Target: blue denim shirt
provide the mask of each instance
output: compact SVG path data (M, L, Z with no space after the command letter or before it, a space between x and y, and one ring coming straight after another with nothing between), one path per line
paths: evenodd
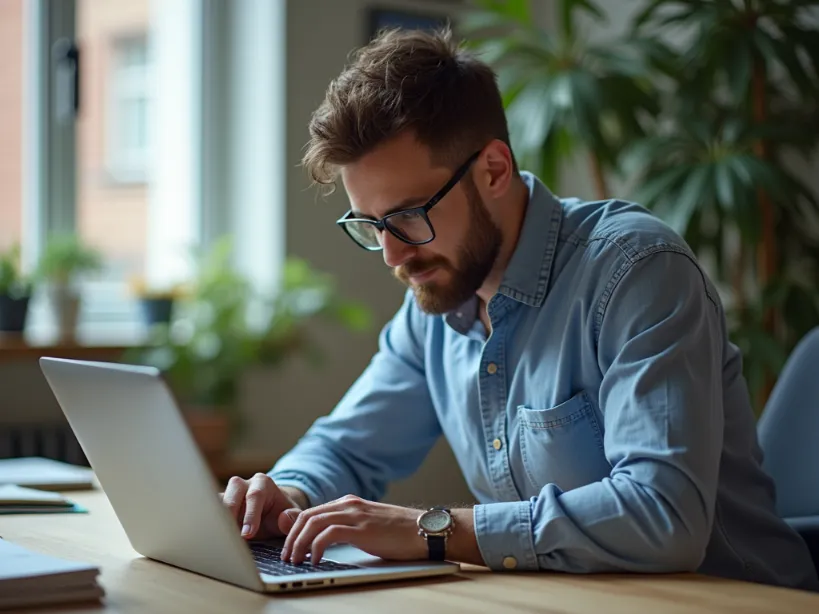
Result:
M815 588L816 576L805 544L775 513L773 483L760 467L761 456L739 352L728 340L720 297L683 240L660 221L634 203L557 200L535 176L523 173L530 195L521 235L499 290L487 307L493 330L488 337L478 316L476 298L443 317L422 313L409 291L401 308L381 333L378 353L331 414L320 419L269 474L280 484L299 487L315 505L352 493L371 499L382 497L389 482L413 474L441 434L445 435L479 504L473 508L478 546L489 568L575 572L662 572L691 571L780 585Z

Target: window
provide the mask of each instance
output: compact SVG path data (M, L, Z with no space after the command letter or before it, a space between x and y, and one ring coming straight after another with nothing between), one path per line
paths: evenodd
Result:
M0 72L0 187L0 250L4 250L21 241L22 235L22 129L23 94L23 0L4 0L0 5L0 55L3 59L3 68Z
M208 246L215 238L232 231L238 235L236 265L264 285L274 281L284 252L281 219L284 203L284 4L264 0L236 3L213 0L138 0L53 2L49 0L0 0L0 43L6 66L17 58L21 74L5 69L0 77L0 105L13 105L18 115L0 107L0 174L15 177L0 189L0 242L21 236L23 259L28 267L35 266L50 234L71 232L102 254L105 271L81 282L80 339L107 338L119 343L143 332L138 303L130 293L130 282L138 277L157 290L191 279L193 248ZM54 322L45 295L36 300L29 318L31 339L53 340ZM6 166L8 144L16 145L16 162ZM17 37L6 31L16 23Z
M149 64L148 34L151 27L151 0L129 0L113 3L94 0L78 0L76 4L76 39L80 54L79 111L76 120L76 195L74 223L77 232L84 241L101 252L105 266L104 271L86 284L83 305L83 320L96 322L135 320L136 313L128 292L128 282L144 275L148 244L149 208L152 189L149 164L150 123L149 94L154 85Z
M116 40L113 44L112 62L113 67L109 82L108 130L107 159L109 172L114 180L126 182L132 181L145 182L150 156L149 127L150 99L149 95L151 83L147 36L143 35L138 37Z

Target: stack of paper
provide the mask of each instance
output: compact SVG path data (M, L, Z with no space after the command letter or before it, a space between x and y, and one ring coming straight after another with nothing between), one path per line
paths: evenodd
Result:
M14 609L33 606L59 604L84 601L99 600L105 593L96 581L100 571L97 567L44 555L0 539L0 609Z
M0 484L13 484L46 490L56 490L61 491L81 489L91 489L94 485L94 474L92 470L86 467L81 467L44 458L36 457L26 457L0 460Z
M0 514L31 513L54 513L77 512L87 512L85 509L57 493L38 490L8 484L0 486Z

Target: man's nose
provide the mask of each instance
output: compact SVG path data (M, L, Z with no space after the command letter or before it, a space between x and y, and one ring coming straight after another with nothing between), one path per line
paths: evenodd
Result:
M413 257L416 247L408 244L395 237L391 232L385 230L380 235L380 240L383 250L384 261L389 267L394 268L403 264Z

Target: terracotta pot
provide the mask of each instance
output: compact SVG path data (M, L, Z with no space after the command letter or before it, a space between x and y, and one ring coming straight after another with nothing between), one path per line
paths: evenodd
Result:
M221 458L227 453L230 436L230 419L223 409L215 408L192 407L188 406L183 412L185 420L197 445L205 456L210 459Z

